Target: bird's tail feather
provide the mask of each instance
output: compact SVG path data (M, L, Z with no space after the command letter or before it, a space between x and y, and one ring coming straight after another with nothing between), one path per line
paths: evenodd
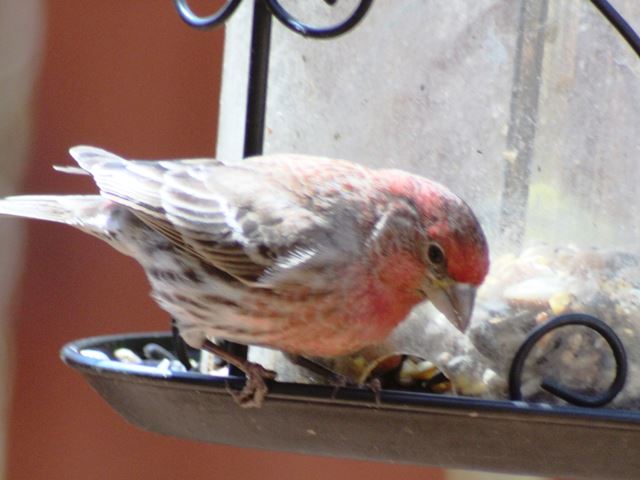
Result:
M103 208L108 201L98 195L28 195L26 196L13 196L0 199L0 215L6 215L24 217L68 224L82 228L87 226L87 220L94 218L99 211Z

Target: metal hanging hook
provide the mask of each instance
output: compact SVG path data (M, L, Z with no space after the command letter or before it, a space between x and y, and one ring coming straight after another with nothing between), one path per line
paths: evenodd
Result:
M367 12L372 4L373 0L362 0L358 6L348 18L339 24L329 27L322 28L318 27L314 27L302 22L293 16L280 4L278 0L265 0L266 4L273 15L284 25L291 30L303 36L315 38L330 38L338 36L348 31L360 22ZM336 1L331 2L324 0L331 5Z
M339 24L328 27L315 27L302 22L289 13L277 0L262 0L267 7L270 13L278 19L284 26L301 35L316 38L328 38L335 37L347 32L362 20L374 0L361 0L358 6L348 18ZM182 19L192 27L204 29L215 27L225 22L235 11L241 0L230 0L214 14L203 17L198 15L192 11L188 4L188 0L174 0L175 5ZM333 6L337 0L324 0L328 5Z
M181 18L190 26L203 29L210 28L224 23L235 11L239 5L241 0L227 0L227 3L216 12L206 17L202 17L194 13L189 6L187 0L174 0L174 3L178 11Z
M640 56L640 37L631 26L617 10L606 0L591 0L592 3L611 24L622 36L638 56Z
M588 407L600 407L612 401L623 388L626 380L628 368L625 349L620 339L610 327L598 318L585 314L574 313L560 316L538 327L531 332L518 350L512 362L509 374L509 393L512 400L522 400L521 384L524 365L532 349L544 335L558 328L571 325L580 325L594 330L606 340L612 351L616 362L616 375L608 390L598 395L591 396L568 390L551 380L543 380L541 388L558 397L574 405Z

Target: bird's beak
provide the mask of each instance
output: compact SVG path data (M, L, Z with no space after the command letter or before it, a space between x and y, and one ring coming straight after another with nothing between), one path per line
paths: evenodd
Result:
M449 283L437 282L427 282L424 287L425 292L428 298L437 309L457 328L461 331L465 332L469 324L473 310L476 293L476 287L470 284L458 283Z

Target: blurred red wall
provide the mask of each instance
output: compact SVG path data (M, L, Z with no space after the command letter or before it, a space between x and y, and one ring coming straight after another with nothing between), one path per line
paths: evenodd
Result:
M13 479L206 479L339 479L363 478L442 479L440 472L423 468L301 456L195 443L144 432L126 423L73 371L62 364L57 355L61 346L72 339L106 333L166 329L168 317L149 299L146 281L137 265L96 240L63 226L30 222L24 273L15 296L14 323L16 354L9 434L8 478ZM47 1L47 33L42 70L35 91L32 153L23 192L92 192L92 185L84 178L53 173L50 165L71 163L66 149L76 144L93 144L136 158L212 155L214 151L223 31L199 32L182 25L170 2L151 0L113 1L79 0Z

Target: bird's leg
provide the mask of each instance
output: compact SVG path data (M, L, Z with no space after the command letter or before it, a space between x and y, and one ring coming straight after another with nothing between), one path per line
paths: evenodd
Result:
M368 380L365 384L365 386L370 389L374 396L376 406L381 406L381 399L382 383L379 377L375 377Z
M180 361L187 371L191 370L192 368L189 356L188 355L186 343L180 334L176 322L176 320L172 317L171 322L173 343L174 347L174 351L176 358Z
M374 377L367 380L364 384L360 384L350 379L346 376L332 370L324 365L306 357L284 353L289 361L314 373L326 379L330 386L335 387L330 398L335 398L339 390L344 387L368 388L373 393L375 402L378 407L381 403L380 394L382 390L382 381L380 377Z
M294 354L284 353L285 357L292 363L305 369L327 380L330 385L342 387L349 386L356 386L356 383L350 380L345 376L332 370L324 365L304 356Z
M265 380L273 380L276 376L276 372L266 369L260 365L238 357L226 351L222 347L207 339L202 346L203 349L219 357L228 363L236 367L245 373L246 377L245 385L239 393L230 391L235 401L241 406L247 408L256 407L260 407L268 391Z
M289 361L318 375L326 380L330 386L335 387L330 398L335 398L340 388L347 387L359 387L358 384L344 375L336 372L325 366L313 360L303 356L285 353L285 355Z

